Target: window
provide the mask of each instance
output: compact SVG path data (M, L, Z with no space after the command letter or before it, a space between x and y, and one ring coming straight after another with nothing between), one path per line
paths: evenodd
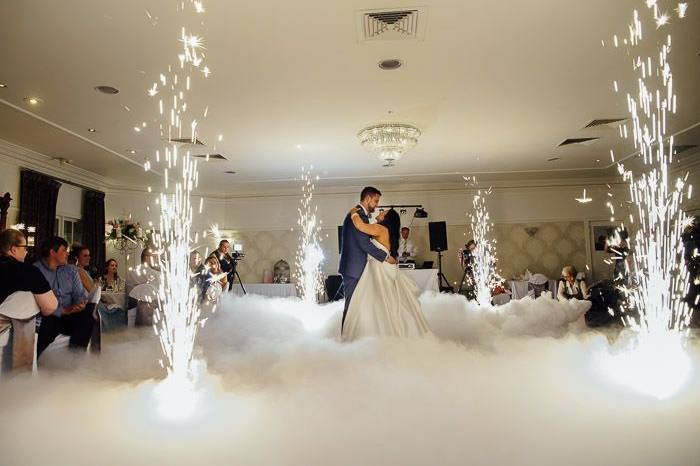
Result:
M54 228L55 234L63 238L68 242L69 246L75 243L80 243L82 240L82 223L80 219L62 216L57 216L55 222Z

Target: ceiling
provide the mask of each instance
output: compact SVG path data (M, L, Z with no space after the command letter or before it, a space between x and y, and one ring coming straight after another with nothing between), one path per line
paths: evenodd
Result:
M242 189L252 191L288 184L299 174L301 166L312 164L328 185L397 182L429 183L460 180L463 173L506 178L589 177L609 171L611 147L620 158L635 152L628 142L620 140L615 129L583 130L592 119L626 117L625 96L612 92L612 80L634 84L628 55L611 46L613 33L624 34L634 8L645 9L643 0L557 0L534 2L505 2L449 0L402 1L318 0L235 2L209 0L200 26L212 75L198 83L189 101L201 107L209 105L208 118L200 124L200 139L229 159L202 164L200 185L205 192L224 194ZM145 173L140 164L162 144L157 130L157 103L145 93L163 70L175 60L183 14L176 11L177 1L139 1L75 0L67 2L26 0L0 3L0 82L8 85L0 90L0 138L100 174L117 186L136 188L159 182L157 174ZM700 144L700 95L697 82L700 75L700 12L693 3L685 20L672 19L674 87L679 97L679 109L669 125L679 143ZM427 9L424 40L359 43L356 30L356 11L377 8L408 8L419 4ZM360 128L379 121L402 121L416 124L423 133L416 148L390 170L361 148L355 135ZM565 138L601 136L597 143L556 148ZM379 69L377 63L384 58L401 58L405 66L392 72ZM118 87L120 94L109 96L94 91L97 84ZM38 95L44 102L32 107L22 98ZM140 133L133 130L144 122L148 124Z

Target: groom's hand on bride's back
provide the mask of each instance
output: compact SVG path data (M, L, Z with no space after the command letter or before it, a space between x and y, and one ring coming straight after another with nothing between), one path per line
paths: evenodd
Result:
M397 264L397 259L390 255L388 255L386 259L386 263L387 262L391 264Z

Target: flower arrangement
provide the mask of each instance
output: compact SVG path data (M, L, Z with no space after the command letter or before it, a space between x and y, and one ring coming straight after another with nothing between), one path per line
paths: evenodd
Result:
M105 226L105 234L106 240L116 240L124 238L134 241L144 240L146 236L146 233L141 226L139 222L134 222L128 218L127 220L121 219L115 219L107 222Z

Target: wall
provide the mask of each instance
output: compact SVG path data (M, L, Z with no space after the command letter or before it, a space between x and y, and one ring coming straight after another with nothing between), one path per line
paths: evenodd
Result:
M498 246L501 272L508 278L522 274L526 268L555 277L566 263L584 270L587 262L586 220L604 220L608 214L603 202L581 205L573 199L583 188L578 186L549 187L545 186L511 187L495 187L488 202ZM292 229L296 226L299 197L296 193L283 193L277 195L242 197L227 199L205 199L203 216L195 215L195 230L203 231L216 222L230 240L243 245L246 256L238 267L244 282L261 282L265 270L271 270L277 260L284 259L293 266L299 234ZM457 251L470 236L467 218L474 190L455 188L437 190L424 187L384 189L383 204L423 204L429 215L429 219L414 219L412 208L402 217L402 224L411 226L413 238L420 250L418 261L434 260L437 265L436 254L429 251L427 225L429 221L447 221L449 249L444 255L444 272L450 281L457 282L462 275L456 257ZM323 269L326 274L336 273L338 265L337 228L346 213L358 200L354 187L343 192L318 192L314 197L323 226L322 245L326 259ZM133 218L145 223L149 220L156 222L158 209L153 196L142 193L113 191L106 194L107 218L122 217L131 213ZM113 256L128 266L137 265L139 250L127 255L108 249L108 258ZM216 247L214 238L200 240L200 252L210 251ZM525 227L539 227L537 233L531 237L525 231ZM607 188L602 187L600 193L592 194L600 200L604 199Z
M565 185L563 181L554 178L541 182L525 179L515 183L496 183L488 203L498 245L499 266L505 278L521 274L525 268L556 277L561 266L570 263L583 270L590 259L589 222L608 221L609 214L604 204L607 199L605 180L587 180L578 185ZM217 223L230 238L244 245L246 257L240 266L241 275L246 282L261 282L263 270L271 270L274 262L282 258L293 265L298 235L292 229L296 225L299 194L296 190L260 195L204 199L204 215L195 215L194 231L203 231ZM413 238L420 248L419 261L435 259L435 254L428 251L427 221L447 221L449 249L445 254L444 271L450 281L457 282L462 274L456 260L457 250L470 236L466 214L470 209L474 190L452 185L395 185L378 187L384 191L383 204L422 204L430 215L428 219L414 219L409 215L403 216L404 225L411 225ZM147 225L149 221L157 225L158 211L154 194L117 189L105 179L69 165L60 166L40 154L0 141L0 190L10 192L13 198L9 218L13 224L17 216L20 167L25 167L106 192L106 219L129 216ZM324 273L336 273L338 263L337 228L348 209L356 203L360 187L348 188L327 188L316 193L315 198L324 227L322 244L326 258ZM80 218L81 189L64 184L61 189L57 209L60 214ZM107 256L118 258L123 274L128 266L138 263L139 249L125 255L107 246ZM583 206L574 200L585 186L594 201ZM700 168L689 166L678 170L690 169L690 184L700 185ZM700 212L700 200L696 195L684 204L688 212ZM210 251L216 246L212 238L200 238L200 252ZM624 185L614 185L616 199L627 199L627 193ZM525 227L539 227L537 233L530 237L525 232ZM193 204L197 208L200 202L196 198Z

